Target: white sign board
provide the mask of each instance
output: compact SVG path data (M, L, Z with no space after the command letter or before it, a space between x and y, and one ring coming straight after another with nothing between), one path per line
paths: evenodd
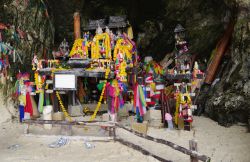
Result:
M76 89L76 76L73 74L55 74L54 83L54 89Z

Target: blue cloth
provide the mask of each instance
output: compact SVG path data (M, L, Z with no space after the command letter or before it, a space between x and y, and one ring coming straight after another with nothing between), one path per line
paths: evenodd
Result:
M24 106L23 105L19 105L19 112L20 122L22 122L24 118Z
M142 123L143 121L142 115L141 117L140 115L139 108L137 106L136 111L136 115L137 121L138 123Z

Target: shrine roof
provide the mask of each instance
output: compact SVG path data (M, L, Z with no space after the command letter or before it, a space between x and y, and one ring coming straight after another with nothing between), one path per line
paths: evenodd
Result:
M128 26L129 24L128 19L127 21L127 16L109 16L109 17L105 19L101 19L95 20L90 19L87 25L82 28L85 30L96 30L94 29L98 28L98 24L101 28L105 28L106 26L110 28L124 28Z

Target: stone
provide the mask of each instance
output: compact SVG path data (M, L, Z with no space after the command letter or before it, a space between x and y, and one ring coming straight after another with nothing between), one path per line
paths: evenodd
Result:
M161 110L157 110L152 109L148 110L144 116L144 120L148 121L153 120L161 120L162 119Z
M132 124L132 123L136 122L136 116L130 116L129 115L128 120L130 124L131 126Z
M162 122L161 118L160 120L150 120L149 123L150 128L151 127L158 128L162 128L164 125Z
M57 113L53 113L52 118L54 120L65 120L65 118L63 112L55 112Z
M145 121L142 123L136 123L136 122L131 124L133 125L131 126L133 130L139 132L140 133L147 134L148 127L148 123L149 122Z
M250 96L250 81L249 81L245 83L243 89L243 91L246 96Z
M150 127L161 128L165 125L162 123L162 119L161 110L157 110L151 109L149 110L148 110L144 116L144 121L148 121Z
M102 121L110 121L110 115L108 113L104 113L103 115L102 113Z
M129 112L127 112L131 109L132 105L133 104L124 104L124 106L123 107L119 109L118 113L118 117L120 118L127 117L129 116Z
M5 100L5 98L2 93L3 93L1 89L0 90L0 104L1 102L0 107L0 112L1 116L0 120L0 124L11 120L12 118L12 114L11 116L9 109L8 111L8 107L12 107L14 106L11 104L9 104L13 102L10 102L8 105L8 106L6 104L4 100Z
M81 116L82 114L82 106L80 105L76 105L72 106L74 105L69 105L68 110L68 114L69 112L70 116Z

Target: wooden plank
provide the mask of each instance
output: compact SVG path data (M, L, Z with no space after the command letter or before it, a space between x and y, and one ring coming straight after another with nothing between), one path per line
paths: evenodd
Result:
M165 75L166 79L173 80L177 80L188 79L192 79L192 74L167 74Z
M158 160L162 162L172 162L169 160L167 160L152 153L148 151L140 146L124 140L119 138L115 140L119 142L120 142L120 143L129 147L138 151L139 151L145 155L151 156Z
M199 161L200 160L204 162L206 162L210 161L210 157L209 157L205 155L199 154L198 152L194 151L192 151L176 144L174 143L163 139L155 138L151 136L146 135L135 131L131 129L125 127L119 124L115 124L118 125L116 126L130 132L142 138L153 141L159 143L169 146L174 149L190 156L196 157Z
M67 121L53 120L35 120L27 119L22 121L24 122L22 123L33 124L50 124L67 125L75 125L92 126L96 126L111 127L115 127L115 123L114 122L110 122L94 121L93 122L87 121L75 121L71 122Z

